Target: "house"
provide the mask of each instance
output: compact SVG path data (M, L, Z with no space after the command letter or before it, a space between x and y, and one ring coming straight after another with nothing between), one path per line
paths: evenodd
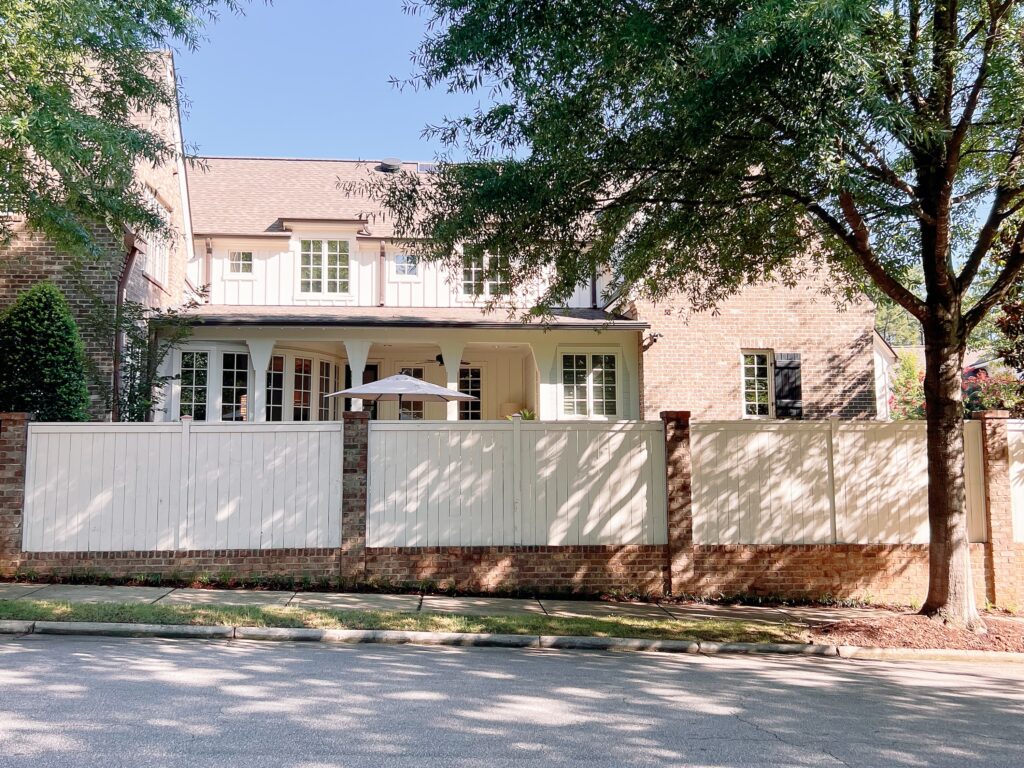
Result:
M194 291L186 282L184 266L191 257L191 229L181 127L177 109L138 116L138 120L178 149L178 161L160 166L139 165L135 177L154 207L162 212L173 235L156 239L142 232L113 232L101 224L96 227L97 238L104 246L104 257L94 260L81 260L60 249L43 234L15 221L15 234L12 241L0 247L0 310L12 302L20 292L45 279L54 282L66 294L82 336L87 356L92 412L97 419L110 418L116 366L116 342L110 335L111 314L118 302L133 301L148 307L168 308L181 305ZM175 82L173 57L168 53L157 58L159 76Z
M210 421L311 421L336 419L344 404L325 396L342 388L402 372L479 396L479 402L463 404L406 403L402 419L497 419L526 408L543 420L656 418L660 409L689 408L700 418L806 418L875 416L872 306L867 302L838 309L811 280L794 288L751 286L713 313L691 314L682 303L606 302L601 278L577 291L568 306L545 321L524 324L514 311L483 311L486 300L506 295L506 286L486 279L483 257L465 254L461 274L451 275L437 264L419 263L397 243L387 215L365 197L341 191L362 188L366 178L399 170L429 174L429 168L415 163L303 159L207 157L188 172L194 244L186 275L191 284L207 286L206 302L187 313L195 322L193 334L167 361L168 388L162 419L174 420L183 415ZM375 418L398 419L397 404L373 406ZM519 308L529 303L529 295L508 297Z

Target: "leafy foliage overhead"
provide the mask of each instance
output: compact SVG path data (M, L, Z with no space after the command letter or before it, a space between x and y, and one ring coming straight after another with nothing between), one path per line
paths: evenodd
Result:
M618 283L658 295L681 287L698 306L710 306L745 282L770 276L790 281L811 263L839 272L847 289L870 281L919 320L927 318L929 300L941 303L950 333L962 338L998 300L1022 264L1021 105L1024 101L1024 16L1016 0L953 2L836 0L431 0L407 3L408 11L426 16L430 30L414 56L416 73L402 84L480 93L487 102L474 113L448 119L426 130L469 155L467 163L442 162L431 176L404 175L379 190L403 235L422 240L421 254L457 266L459 243L474 242L507 259L513 282L523 282L553 268L558 277L544 303L557 306L601 264L611 264ZM935 253L944 254L924 267L927 293L919 298L901 280ZM991 281L974 301L964 301L979 272L997 263Z
M219 7L237 9L235 0L0 0L0 212L0 246L11 234L10 213L22 217L73 252L98 254L100 249L89 227L103 222L117 232L124 225L157 232L165 226L135 181L135 170L138 163L160 164L174 159L179 149L166 136L146 127L140 116L164 115L177 120L175 83L163 74L160 50L172 43L195 47L204 24L215 16Z

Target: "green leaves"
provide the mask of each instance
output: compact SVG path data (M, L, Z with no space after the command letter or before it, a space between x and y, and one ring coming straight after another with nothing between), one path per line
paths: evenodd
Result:
M19 411L35 413L38 421L81 421L87 419L89 401L84 368L84 351L77 327L64 296L53 283L43 282L20 294L16 301L0 317L0 411Z
M0 72L4 73L0 91L0 210L27 219L27 223L44 231L62 247L78 254L97 256L101 251L88 226L101 221L117 231L124 227L159 232L165 225L147 204L134 172L137 165L156 165L174 161L182 150L172 131L155 131L156 121L178 121L173 67L166 49L171 43L196 46L205 23L215 17L218 8L237 9L237 0L0 0ZM0 246L12 234L9 216L0 218Z

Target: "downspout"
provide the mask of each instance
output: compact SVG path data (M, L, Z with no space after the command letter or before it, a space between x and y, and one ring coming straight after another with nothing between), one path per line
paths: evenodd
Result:
M385 283L386 273L386 249L384 239L380 241L379 259L378 282L379 287L378 294L378 305L381 307L385 306L386 298L386 287Z
M592 270L590 282L590 295L591 309L597 309L598 307L597 271L596 266Z
M120 411L119 404L121 392L121 362L123 353L124 335L121 326L123 311L129 280L139 252L136 246L136 236L130 232L125 235L124 242L126 249L125 259L118 278L115 299L115 313L113 369L111 416L114 422L120 421Z

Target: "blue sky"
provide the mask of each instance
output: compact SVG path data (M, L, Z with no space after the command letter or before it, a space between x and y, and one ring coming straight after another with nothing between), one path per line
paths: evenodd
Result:
M254 0L243 17L227 14L206 30L207 39L197 52L176 51L176 63L188 104L182 120L186 143L199 154L378 159L390 155L406 160L431 160L442 147L420 137L425 124L439 122L443 116L466 113L478 103L477 96L394 89L388 77L407 77L413 69L408 55L422 39L426 18L404 14L401 0L278 0L272 5Z

